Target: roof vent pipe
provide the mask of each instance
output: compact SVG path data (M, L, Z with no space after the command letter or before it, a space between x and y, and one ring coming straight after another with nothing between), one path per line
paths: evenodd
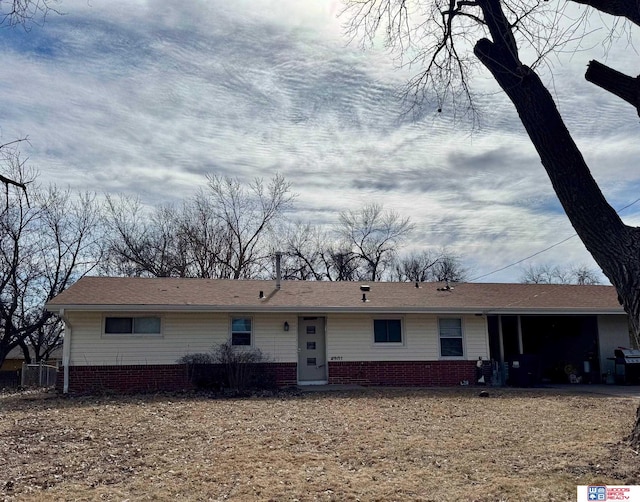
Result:
M276 290L280 290L281 286L281 262L282 252L278 251L275 252L276 266Z

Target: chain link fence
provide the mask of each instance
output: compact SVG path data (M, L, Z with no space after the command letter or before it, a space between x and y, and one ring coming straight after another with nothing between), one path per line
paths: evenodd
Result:
M21 378L21 387L50 387L55 386L57 377L58 367L42 363L37 364L23 364Z

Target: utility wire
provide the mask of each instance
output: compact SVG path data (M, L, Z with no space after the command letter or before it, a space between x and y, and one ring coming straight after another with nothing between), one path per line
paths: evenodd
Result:
M468 281L473 282L477 280L507 269L519 264L545 252L550 250L560 245L577 236L576 232L574 234L548 247L510 264L482 275L473 278ZM637 199L616 211L617 214L621 213L624 210L640 202L640 198Z

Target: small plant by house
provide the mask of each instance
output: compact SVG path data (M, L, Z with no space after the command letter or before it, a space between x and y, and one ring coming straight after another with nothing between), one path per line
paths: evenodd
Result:
M219 391L229 391L235 394L245 394L252 390L262 389L275 387L275 378L265 363L270 362L258 348L234 347L229 341L214 347L211 353L200 353L188 354L180 358L178 362L187 366L188 379L195 388Z

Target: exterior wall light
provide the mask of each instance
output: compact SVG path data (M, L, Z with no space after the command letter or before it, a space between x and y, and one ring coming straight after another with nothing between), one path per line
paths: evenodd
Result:
M288 332L290 327L288 322L286 320L284 323L284 327L283 327L285 332Z

